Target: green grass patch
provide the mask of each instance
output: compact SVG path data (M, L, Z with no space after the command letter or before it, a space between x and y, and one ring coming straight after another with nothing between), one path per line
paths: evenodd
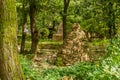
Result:
M101 39L97 40L95 40L90 43L95 46L104 45L108 45L110 42L110 40L108 39L99 40Z

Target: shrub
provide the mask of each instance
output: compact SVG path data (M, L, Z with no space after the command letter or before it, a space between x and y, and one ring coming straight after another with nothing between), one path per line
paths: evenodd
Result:
M50 34L49 29L45 28L41 28L40 32L42 40L43 39L44 39L48 38L49 34Z

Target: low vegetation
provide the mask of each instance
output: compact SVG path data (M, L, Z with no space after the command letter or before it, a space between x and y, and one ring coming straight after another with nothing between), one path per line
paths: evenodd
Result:
M110 43L108 47L107 48L107 56L103 59L104 58L97 59L99 60L91 63L92 62L86 62L76 63L75 65L63 67L51 68L42 70L38 69L36 70L32 65L31 67L32 62L33 61L29 60L21 55L20 58L21 58L21 62L24 72L25 75L27 79L34 80L61 80L64 76L71 77L75 80L119 80L120 78L120 67L119 69L120 63L120 40L118 36L116 39L110 40Z

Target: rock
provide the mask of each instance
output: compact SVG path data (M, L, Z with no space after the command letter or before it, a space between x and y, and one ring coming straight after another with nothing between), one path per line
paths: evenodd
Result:
M89 55L88 57L87 53L85 53L84 49L83 45L84 47L84 39L86 38L85 33L80 27L81 26L77 23L74 23L72 27L72 31L67 35L65 41L64 39L64 44L60 50L58 54L58 57L61 57L64 65L68 65L67 64L71 65L77 62L86 61L90 60L89 59Z

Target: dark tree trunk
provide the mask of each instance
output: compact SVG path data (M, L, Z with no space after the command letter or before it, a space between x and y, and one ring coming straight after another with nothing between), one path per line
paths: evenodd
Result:
M55 30L55 23L56 23L54 19L53 23L53 27L52 25L53 30Z
M54 19L52 22L52 28L49 28L50 33L48 37L48 38L52 38L55 30L55 24L56 26L55 22L56 23Z
M38 40L39 42L39 36L38 31L36 25L36 16L35 18L36 14L36 5L33 3L31 3L30 6L30 21L31 35L32 42L31 47L31 53L32 53L36 54L37 50Z
M67 30L66 25L67 15L67 11L70 1L71 0L64 0L64 5L63 18L63 39L65 39L67 33L66 28Z
M15 5L15 0L0 0L0 80L24 80L22 71L20 66L18 53L17 46L17 25Z
M112 5L110 1L108 8L109 8L108 17L108 21L109 33L109 38L112 38Z
M27 15L26 8L25 8L27 4L25 3L23 3L23 20L22 31L22 35L21 46L20 50L21 48L20 53L24 53L25 44L26 32L27 20Z
M115 23L116 17L115 12L113 10L112 16L113 28L113 36L115 36L117 32Z
M109 33L109 38L115 37L113 36L116 34L115 21L115 14L113 8L113 3L111 2L109 2L109 7L108 5L109 10L108 15L108 21Z

